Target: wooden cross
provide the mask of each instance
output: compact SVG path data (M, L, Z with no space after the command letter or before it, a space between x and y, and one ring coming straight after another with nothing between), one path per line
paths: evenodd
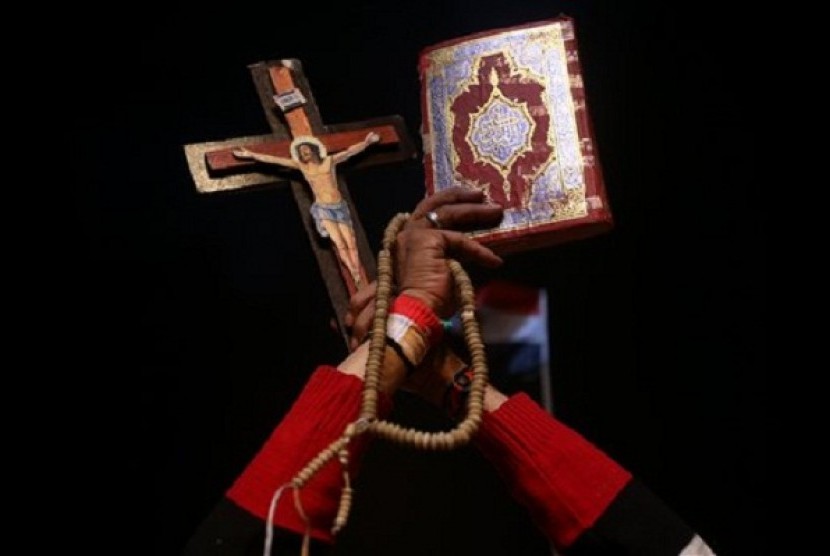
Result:
M306 174L300 160L301 142L314 144L318 155L329 155L331 165L357 154L350 167L357 168L413 159L415 152L402 118L394 116L354 123L324 126L299 60L289 59L257 63L249 66L272 133L267 135L243 137L222 141L185 145L185 152L198 192L210 193L272 184L289 181L331 300L343 339L348 340L343 320L350 295L366 282L375 278L374 258L343 178L336 177L336 192L348 208L359 260L359 277L345 265L343 253L333 242L321 240L320 207L333 206L325 203L316 207L318 221L310 214L318 192L313 191L315 176L309 172L307 182L300 181Z

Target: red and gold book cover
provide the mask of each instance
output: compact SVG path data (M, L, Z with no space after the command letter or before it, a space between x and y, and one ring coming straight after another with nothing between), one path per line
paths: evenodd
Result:
M612 220L585 101L573 21L564 17L469 36L432 46L422 51L419 64L422 94L424 160L428 194L457 185L484 190L488 199L505 207L505 218L498 229L473 234L477 239L502 254L589 236L611 228Z

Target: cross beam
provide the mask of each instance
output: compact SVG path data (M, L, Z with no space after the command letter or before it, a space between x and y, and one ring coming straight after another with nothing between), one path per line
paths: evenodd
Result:
M331 171L336 187L331 190L341 198L349 213L363 279L355 279L354 273L348 270L332 241L323 241L320 235L320 212L316 222L311 213L312 205L318 200L319 188L315 189L314 174L306 174L302 164L297 164L302 173L284 166L262 163L266 161L300 162L292 145L294 138L311 136L323 146L332 160L343 160L351 156L350 148L359 153L347 163L350 169L404 161L415 157L415 151L402 118L395 116L339 125L324 125L299 60L290 59L256 63L249 67L272 134L244 137L221 141L185 145L185 152L198 192L209 193L289 182L326 285L343 339L348 339L343 321L350 295L366 282L374 278L375 261L344 179ZM377 143L354 149L370 134L377 134ZM240 150L248 153L243 159Z

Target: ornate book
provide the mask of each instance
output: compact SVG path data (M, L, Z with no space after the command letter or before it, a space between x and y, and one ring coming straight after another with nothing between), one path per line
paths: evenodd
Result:
M501 254L589 236L611 228L612 221L585 100L573 22L570 18L561 18L472 35L429 47L421 53L419 66L422 88L424 162L428 195L455 184L484 190L489 200L505 206L505 216L500 228L472 235Z

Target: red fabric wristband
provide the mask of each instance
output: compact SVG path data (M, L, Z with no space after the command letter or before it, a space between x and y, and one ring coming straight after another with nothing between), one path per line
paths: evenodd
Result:
M440 342L443 335L443 326L442 322L431 308L418 298L404 294L402 294L395 299L391 306L390 313L404 316L410 319L424 334L429 345L433 346Z

